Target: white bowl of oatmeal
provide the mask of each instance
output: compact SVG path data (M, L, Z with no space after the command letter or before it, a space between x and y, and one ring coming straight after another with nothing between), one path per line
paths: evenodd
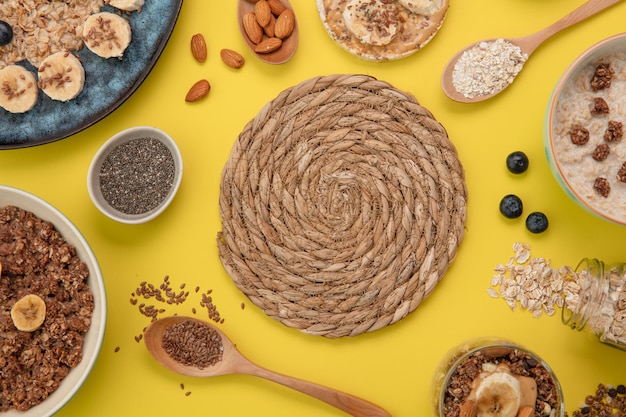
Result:
M626 121L626 32L603 40L590 47L575 59L560 78L549 101L544 128L544 139L547 158L553 172L560 185L573 200L589 212L603 219L626 226L626 138L622 137Z
M3 313L0 320L0 332L3 338L3 348L0 352L3 373L0 388L0 413L5 417L32 417L51 416L63 407L78 391L92 370L101 349L106 323L106 294L99 265L87 242L78 230L60 211L38 197L16 188L0 185L0 263L2 267L0 278L0 301ZM45 302L45 320L36 329L24 330L9 313L18 300L35 295Z

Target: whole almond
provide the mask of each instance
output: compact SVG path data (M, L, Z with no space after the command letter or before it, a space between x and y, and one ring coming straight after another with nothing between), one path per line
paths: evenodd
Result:
M286 7L284 6L280 0L267 0L268 3L271 11L274 16L278 16L284 11Z
M459 417L476 417L477 415L477 407L476 403L472 400L466 400L466 401L462 403L460 410Z
M266 36L271 37L275 37L275 31L276 17L272 14L270 20L267 25L263 27L263 30Z
M513 350L512 348L504 346L492 346L494 347L489 347L485 348L482 350L482 354L486 357L491 359L496 358L508 356Z
M260 26L254 13L250 12L243 15L242 24L245 32L248 37L252 43L257 44L262 41L263 35L263 28Z
M272 38L266 38L255 47L254 51L261 54L270 53L279 49L282 45L282 40L276 36Z
M255 5L254 9L254 13L260 26L263 27L268 24L272 14L270 7L267 0L259 0Z
M193 85L188 92L185 98L185 102L194 102L204 97L209 93L210 89L210 85L207 80L203 79L204 80L200 80Z
M245 64L245 60L243 56L237 52L229 49L223 49L219 52L224 63L228 66L232 68L237 69L241 68Z
M523 406L518 412L517 417L530 417L534 416L535 412L533 407L529 406Z
M191 50L192 54L197 61L202 63L206 60L207 56L207 48L204 36L199 33L192 36L191 41Z
M275 29L275 36L282 39L285 39L290 36L293 31L295 27L295 16L292 10L287 8L280 14L276 20Z

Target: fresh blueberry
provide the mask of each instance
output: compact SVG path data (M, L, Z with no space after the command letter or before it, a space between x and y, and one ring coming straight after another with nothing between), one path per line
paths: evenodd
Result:
M11 41L13 37L13 31L11 27L7 22L0 20L0 46L4 46L9 44Z
M524 152L520 151L516 151L509 154L506 159L506 163L508 170L512 173L516 174L520 174L524 172L528 169L529 164L529 160L527 156Z
M540 233L545 231L548 227L548 220L545 214L540 212L531 212L526 219L526 226L528 230L532 233Z
M511 219L517 218L522 215L523 209L523 205L521 200L518 196L511 194L504 196L500 202L500 212L506 217Z

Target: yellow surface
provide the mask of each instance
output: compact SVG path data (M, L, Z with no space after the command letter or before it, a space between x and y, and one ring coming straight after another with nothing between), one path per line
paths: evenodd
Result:
M515 240L531 244L533 255L552 259L553 265L575 265L582 256L596 257L609 262L626 259L623 247L626 229L591 217L568 199L551 175L543 152L542 134L544 113L549 96L560 74L577 55L597 41L624 30L626 1L550 39L535 52L515 84L500 96L482 104L464 105L447 100L439 86L439 76L448 58L471 41L491 37L527 35L551 23L583 3L579 0L452 0L447 19L438 35L422 50L399 62L366 63L345 52L326 35L313 0L292 0L300 28L300 46L294 58L287 64L272 67L259 61L248 51L238 33L235 1L186 0L169 44L149 77L126 103L104 120L67 140L32 148L0 152L0 183L28 190L55 205L75 223L93 247L103 270L109 302L108 324L101 355L85 385L58 416L165 416L174 415L231 416L342 416L341 412L306 396L250 376L230 376L204 380L179 376L160 367L134 338L149 323L128 300L141 280L159 284L167 273L174 285L186 283L188 288L213 289L213 299L225 322L223 326L244 354L266 367L353 393L379 404L398 417L431 416L430 380L439 361L451 347L473 337L491 335L509 338L534 350L551 364L561 380L570 412L600 383L626 383L626 354L563 326L558 315L535 319L526 311L512 312L504 301L491 299L486 293L494 266L509 259ZM417 310L397 324L371 334L337 340L308 336L270 319L238 292L218 260L215 238L219 230L218 191L221 169L239 132L261 107L283 90L313 76L335 73L367 73L412 93L446 127L464 165L470 194L466 234L453 266L431 296ZM183 182L175 201L159 218L145 225L125 225L113 222L99 213L88 197L85 177L92 157L109 136L134 125L154 125L172 134L181 149L185 166ZM499 198L512 191L524 200L526 212L541 210L550 217L550 229L542 235L530 235L521 220L506 220L498 213ZM522 176L509 175L504 164L507 153L523 149L530 157L531 169ZM183 100L188 87L200 78L208 78L213 88L205 101L189 104ZM199 31L207 37L209 58L202 66L193 60L189 51L189 38ZM226 47L243 52L247 62L241 70L230 70L220 61L219 50ZM199 298L188 301L176 311L188 314Z

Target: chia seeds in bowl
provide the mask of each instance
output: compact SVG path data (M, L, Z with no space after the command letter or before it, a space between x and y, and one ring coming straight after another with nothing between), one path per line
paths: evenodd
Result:
M89 193L94 203L100 211L114 220L125 223L143 223L159 215L171 202L180 184L182 177L182 158L174 141L165 133L153 127L135 127L118 133L103 145L96 155L89 169L88 180Z
M467 412L467 404L479 402L478 391L482 385L480 381L485 381L494 374L504 370L510 380L519 382L521 395L520 402L516 407L515 412L525 407L533 409L532 417L564 417L565 411L562 390L559 382L551 368L539 357L529 350L514 343L502 340L484 338L470 341L454 348L441 363L435 374L433 382L433 405L435 413L438 417L457 417ZM474 414L477 407L474 403Z

